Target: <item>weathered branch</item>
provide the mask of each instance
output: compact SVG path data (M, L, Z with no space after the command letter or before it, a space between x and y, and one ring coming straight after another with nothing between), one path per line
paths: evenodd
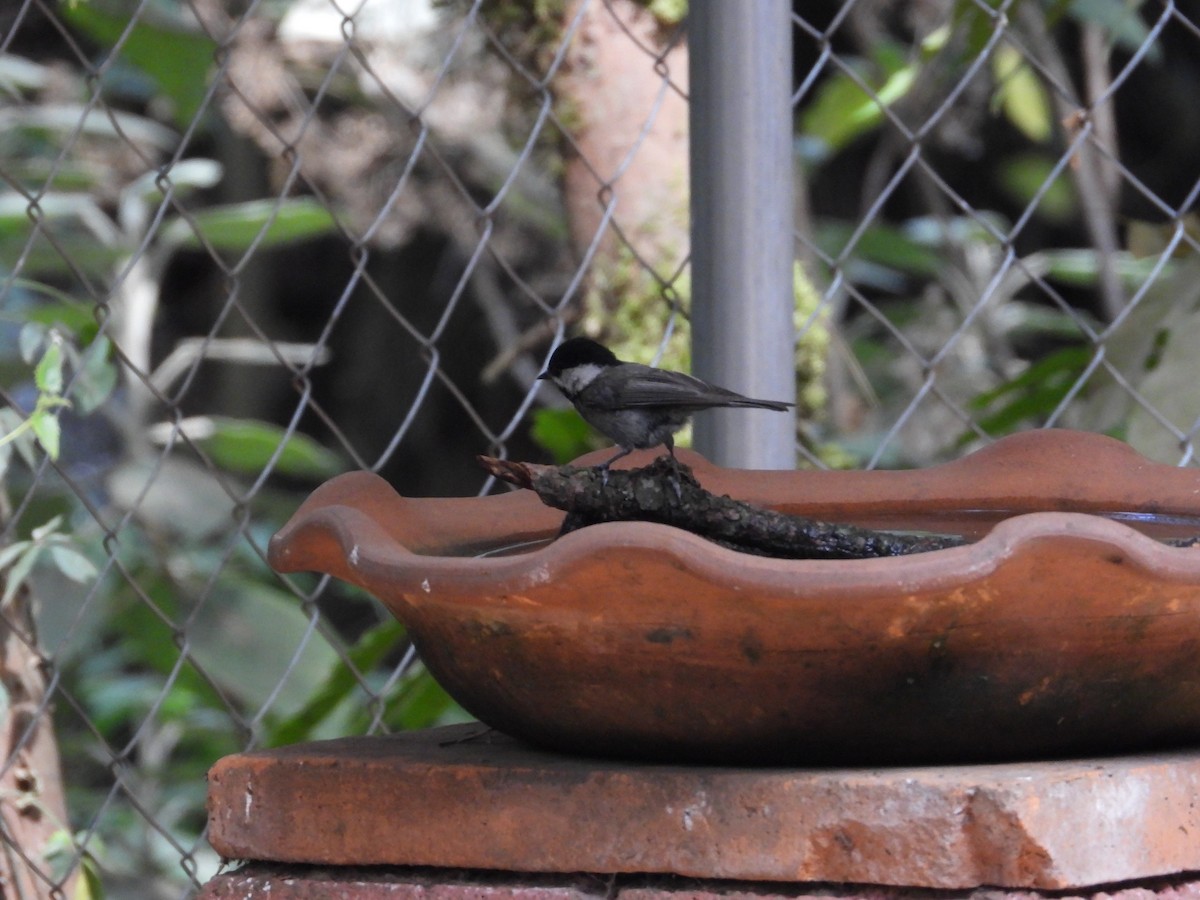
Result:
M655 522L681 528L741 551L783 558L849 559L905 555L963 545L966 541L960 536L899 534L789 515L712 494L700 486L687 466L675 465L665 456L640 469L609 471L607 481L597 468L558 467L479 457L480 464L491 474L507 482L535 491L544 503L567 513L562 533L599 522L636 520Z

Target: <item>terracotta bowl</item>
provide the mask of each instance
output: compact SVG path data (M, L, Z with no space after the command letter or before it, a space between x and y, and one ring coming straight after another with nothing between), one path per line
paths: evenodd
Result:
M318 489L271 542L270 561L281 573L314 569L368 589L402 620L434 677L471 713L499 730L547 747L584 754L689 762L756 764L876 764L998 760L1139 750L1200 741L1200 549L1172 549L1147 535L1200 534L1200 471L1153 464L1117 440L1065 430L1015 435L954 463L916 471L770 472L722 470L689 453L684 458L709 489L792 512L875 526L965 532L980 539L968 546L908 557L857 561L784 561L741 555L669 526L620 522L590 527L551 542L562 516L525 491L482 499L405 499L372 473L343 474ZM542 542L509 556L477 554L527 542Z

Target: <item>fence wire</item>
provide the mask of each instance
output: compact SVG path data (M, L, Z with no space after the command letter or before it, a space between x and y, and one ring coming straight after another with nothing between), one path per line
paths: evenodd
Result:
M446 723L466 716L427 678L400 628L370 599L328 578L274 576L264 559L267 539L320 480L356 467L378 471L406 495L467 495L495 490L473 463L474 455L567 460L596 443L535 379L554 341L576 331L602 337L624 357L688 366L687 40L681 5L608 0L533 5L461 0L17 1L0 11L0 428L4 758L0 804L0 873L11 896L77 896L82 881L107 897L187 897L220 866L204 839L204 772L220 756L249 748ZM915 467L953 458L1011 430L1059 425L1117 434L1154 459L1191 464L1200 411L1191 335L1200 327L1197 229L1200 13L1194 4L953 0L902 4L854 1L796 4L795 51L798 465Z

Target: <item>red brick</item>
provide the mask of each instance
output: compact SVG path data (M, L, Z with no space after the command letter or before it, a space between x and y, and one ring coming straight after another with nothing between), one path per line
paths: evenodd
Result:
M476 725L378 738L352 738L239 755L220 761L210 773L210 841L227 858L339 865L407 865L531 872L663 873L744 881L833 882L949 888L1001 887L1051 889L1083 888L1200 869L1200 751L1077 761L868 770L689 767L590 760L537 751Z
M251 864L238 871L215 877L203 890L197 900L405 900L633 900L931 900L930 892L924 889L865 885L744 883L640 876L541 875L524 873L494 873L453 870L395 868L319 868L270 864ZM987 888L950 895L954 900L1173 900L1200 900L1200 883L1194 875L1152 880L1140 884L1069 894Z

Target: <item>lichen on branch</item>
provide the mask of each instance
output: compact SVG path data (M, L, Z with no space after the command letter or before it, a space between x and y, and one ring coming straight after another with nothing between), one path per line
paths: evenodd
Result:
M700 485L689 468L664 456L639 469L603 471L597 467L552 466L502 460L480 455L480 464L491 474L507 482L535 491L544 504L567 512L561 534L600 522L647 521L678 527L742 552L782 558L811 559L854 559L897 556L961 546L967 542L958 535L916 535L882 531L781 513L709 492Z

